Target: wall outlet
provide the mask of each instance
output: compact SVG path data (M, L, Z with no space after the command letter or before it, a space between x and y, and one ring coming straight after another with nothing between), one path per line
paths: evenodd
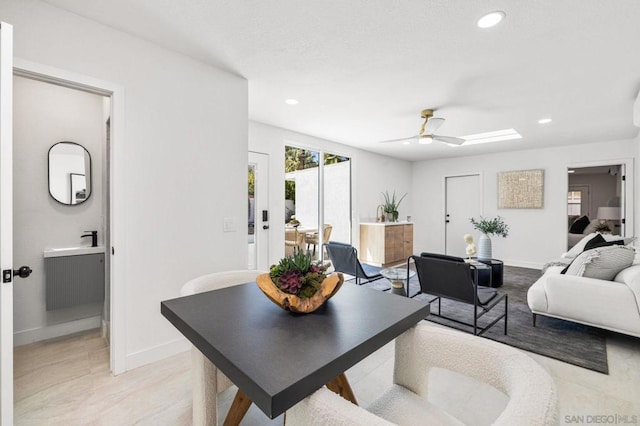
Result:
M235 217L224 217L223 222L223 231L226 232L236 232L237 230L237 222Z

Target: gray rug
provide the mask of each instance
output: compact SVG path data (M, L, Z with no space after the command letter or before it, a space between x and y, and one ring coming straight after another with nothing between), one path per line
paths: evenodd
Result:
M608 368L606 350L606 332L603 330L563 320L538 315L536 327L532 327L532 316L526 301L527 289L540 277L540 271L532 269L504 266L504 285L497 290L508 294L509 307L508 318L508 335L503 334L504 327L502 319L482 336L492 340L602 373L608 374ZM473 322L472 307L466 304L443 299L442 304L442 314L469 323ZM432 315L426 319L440 324L467 331L473 329ZM389 288L389 282L384 278L365 285L378 290ZM481 327L489 323L497 316L490 312L479 319L479 323ZM410 295L416 294L420 288L416 276L410 282ZM493 309L498 314L503 313L504 303L502 302ZM425 294L416 296L416 298L429 300L433 297ZM432 313L437 310L437 301L432 306Z

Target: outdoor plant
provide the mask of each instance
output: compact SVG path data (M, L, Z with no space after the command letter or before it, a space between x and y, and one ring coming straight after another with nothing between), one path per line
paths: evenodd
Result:
M271 279L276 286L284 292L295 295L303 299L311 297L321 288L321 284L327 276L326 271L330 263L322 264L312 261L312 255L296 247L293 254L284 258L276 265L271 266L269 274Z
M382 193L384 200L383 209L385 213L392 215L392 220L397 221L399 215L398 208L402 200L406 197L407 193L406 192L403 196L396 200L396 195L395 190L391 196L387 191Z
M485 234L489 236L493 235L497 235L502 237L506 237L508 235L509 227L504 221L502 217L498 216L492 219L488 219L480 216L479 221L472 217L470 221L474 228Z

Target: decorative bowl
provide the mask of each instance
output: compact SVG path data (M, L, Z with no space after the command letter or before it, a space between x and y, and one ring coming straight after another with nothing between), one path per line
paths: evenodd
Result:
M297 313L310 313L315 311L334 295L338 292L344 282L343 273L337 272L327 276L322 282L319 290L311 297L303 298L283 291L275 285L268 273L259 275L256 279L257 285L270 300L285 310Z

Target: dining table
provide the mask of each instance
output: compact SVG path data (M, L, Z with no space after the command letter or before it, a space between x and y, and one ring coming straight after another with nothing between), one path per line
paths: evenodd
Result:
M272 420L324 385L357 405L357 400L344 372L428 316L430 307L426 301L416 300L347 283L329 300L317 310L308 314L297 314L284 310L267 298L254 282L234 286L161 302L161 313L203 354L237 386L238 390L225 420L225 425L239 424L252 402Z

